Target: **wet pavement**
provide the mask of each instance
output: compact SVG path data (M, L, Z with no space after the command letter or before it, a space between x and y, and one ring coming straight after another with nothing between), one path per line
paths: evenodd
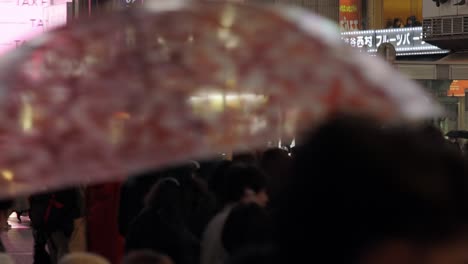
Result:
M9 217L9 224L13 227L6 232L1 232L0 237L7 253L14 259L16 264L32 264L33 248L33 239L29 218L26 216L22 216L22 223L18 223L15 212Z

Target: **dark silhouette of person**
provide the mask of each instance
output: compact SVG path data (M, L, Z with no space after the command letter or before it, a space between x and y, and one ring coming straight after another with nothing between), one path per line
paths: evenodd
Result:
M278 222L278 258L281 263L300 263L304 258L319 263L345 264L430 263L464 263L468 258L466 248L468 241L468 186L467 167L461 155L441 140L437 140L416 128L394 127L384 128L372 120L348 117L340 117L329 121L316 131L311 133L299 148L294 164L290 183L280 210Z
M176 264L196 264L199 260L199 241L195 235L191 232L188 223L188 216L191 209L188 203L189 199L185 196L188 192L183 181L172 177L167 177L158 181L149 194L146 201L145 207L132 223L127 235L125 248L127 253L134 251L149 249L166 255L173 259Z

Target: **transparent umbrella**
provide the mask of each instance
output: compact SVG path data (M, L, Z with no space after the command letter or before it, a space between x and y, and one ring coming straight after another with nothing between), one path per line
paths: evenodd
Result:
M252 6L237 4L199 2L168 7L164 10L150 6L103 15L74 23L45 34L0 60L0 121L1 148L0 163L0 195L22 194L80 183L94 183L118 179L145 168L162 166L195 157L205 157L217 152L246 148L264 147L268 141L284 136L292 137L334 115L344 113L369 116L385 122L394 122L423 119L434 116L439 110L421 89L379 60L356 53L341 45L336 27L323 19L300 9Z

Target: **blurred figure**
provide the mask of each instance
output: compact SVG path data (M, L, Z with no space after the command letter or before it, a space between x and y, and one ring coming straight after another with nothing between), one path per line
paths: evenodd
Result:
M139 175L129 177L122 185L120 190L120 194L118 216L118 225L120 234L125 237L127 233L129 227L131 223L144 207L144 199L152 187L162 176L163 172L159 170L157 171L149 171Z
M215 264L222 263L226 257L226 252L222 245L221 237L224 224L233 207L239 203L248 203L253 202L263 207L267 205L268 201L268 197L266 189L267 185L265 176L261 170L251 165L232 165L226 173L226 202L222 211L219 212L210 222L207 227L203 236L201 247L201 263L206 264Z
M13 212L15 212L17 219L19 223L23 223L22 222L21 216L29 211L29 205L28 198L24 197L21 197L14 200L13 208Z
M278 226L279 232L279 255L281 263L298 263L313 256L319 262L339 264L396 264L433 264L466 263L468 259L468 232L468 186L467 169L464 160L446 144L415 130L391 128L383 129L370 121L353 118L338 118L324 125L301 146L295 159L291 185L285 196L285 201L281 208ZM306 251L302 245L310 245Z
M9 214L10 210L13 205L13 201L11 200L4 200L0 201L0 232L3 231L8 231L11 227L8 222Z
M124 259L122 264L174 264L172 260L168 257L148 250L142 250L140 251L135 251L128 254Z
M233 208L226 220L222 233L222 243L229 256L233 256L245 249L249 247L259 247L271 245L273 229L272 222L265 209L254 203L250 203L246 204L240 204Z
M209 188L213 193L215 195L217 211L220 211L223 207L227 200L226 195L226 181L227 183L226 173L229 168L232 164L232 161L226 160L222 160L224 161L220 161L209 178L208 183Z
M395 18L393 22L393 28L401 28L403 27L403 23L401 19L399 18Z
M203 233L207 226L209 222L214 216L217 213L216 200L215 198L210 192L206 182L204 180L197 177L190 178L185 184L187 187L185 191L186 193L185 197L189 200L185 203L189 205L188 220L188 225L191 232L196 236L197 240L201 240Z
M409 17L408 17L406 22L405 27L415 27L415 19L417 19L413 16Z
M208 182L213 174L215 169L217 168L218 164L224 160L222 156L220 155L213 158L214 159L202 160L200 162L200 169L197 171L196 176Z
M468 155L468 142L466 142L463 146L463 153L466 158Z
M449 138L448 141L451 148L455 151L459 153L462 151L462 148L460 143L458 139L454 138Z
M391 19L387 19L385 28L388 29L394 28L393 27L393 20Z
M267 150L263 153L260 164L267 177L268 188L270 200L270 205L275 206L276 203L284 188L289 176L291 169L291 165L292 159L287 151L279 148L275 148Z
M86 186L81 186L77 188L79 196L79 207L80 217L75 219L73 225L73 230L70 238L69 245L69 252L72 253L84 252L88 251L88 238L87 233L88 233L86 221L88 216L87 217L86 198Z
M69 253L69 243L71 235L74 229L74 221L81 217L80 204L80 198L79 191L74 188L64 190L31 196L30 199L30 217L33 230L34 242L34 263L46 263L50 255L50 263L57 263L59 259ZM48 253L44 250L47 244Z
M255 153L253 152L236 152L238 153L234 153L232 158L232 162L236 164L256 165L257 165L257 157Z
M136 250L149 249L165 254L172 258L176 264L194 264L198 263L199 257L199 241L196 237L190 230L188 224L188 216L191 209L188 203L191 199L185 196L187 193L184 185L181 180L171 177L160 179L160 181L153 188L148 195L145 206L141 213L137 216L131 225L126 238L126 252L129 253Z
M95 254L87 253L71 253L60 259L59 264L85 264L83 263L90 264L110 264L110 262L101 256Z
M4 201L0 201L0 212L2 211L6 211L11 207L12 203L12 201L10 200L2 200ZM5 248L1 240L0 241L0 252L5 252ZM5 229L7 230L10 228ZM7 261L6 263L8 263Z
M276 259L274 252L275 252L275 248L271 246L260 246L252 246L246 247L238 252L236 254L229 258L226 264L271 264L278 263L278 259ZM290 262L285 262L288 263Z

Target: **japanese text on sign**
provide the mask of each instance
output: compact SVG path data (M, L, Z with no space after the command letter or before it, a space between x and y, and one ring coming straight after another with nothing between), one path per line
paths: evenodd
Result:
M376 52L378 47L384 43L389 43L393 45L397 52L413 51L439 51L441 50L437 47L424 42L423 38L422 27L413 27L415 28L394 29L376 30L345 32L341 33L341 37L344 42L351 47L360 49L361 51Z

